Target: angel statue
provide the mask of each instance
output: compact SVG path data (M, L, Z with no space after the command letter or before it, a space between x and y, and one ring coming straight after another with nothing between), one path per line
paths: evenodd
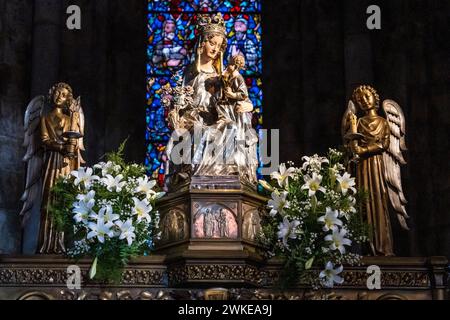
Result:
M26 184L24 193L21 199L24 203L21 211L23 232L23 253L30 253L53 254L65 252L64 234L57 231L48 209L51 199L50 190L55 183L58 177L67 176L71 171L76 170L85 163L80 153L84 148L83 142L84 128L84 115L79 98L74 100L72 88L67 83L58 83L49 90L48 96L38 96L31 100L25 112L24 126L25 134L24 145L26 149L24 160L27 164Z
M382 106L385 116L381 116L378 112L380 99L375 89L366 85L357 87L354 91L342 121L342 132L345 146L353 156L352 162L356 163L356 182L359 189L368 192L368 197L362 202L362 213L371 230L370 238L370 247L374 255L394 256L391 224L389 216L390 208L394 210L403 229L409 230L406 220L408 216L405 207L407 202L402 189L400 165L406 164L401 151L406 151L405 140L405 120L403 112L399 105L391 99L383 101ZM357 112L363 113L361 117L357 118Z

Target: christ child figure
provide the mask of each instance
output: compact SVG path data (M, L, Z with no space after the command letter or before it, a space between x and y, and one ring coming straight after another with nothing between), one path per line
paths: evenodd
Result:
M253 106L249 98L247 87L243 78L239 71L245 68L245 59L243 55L239 54L238 55L231 57L228 65L222 76L222 82L223 90L220 101L217 105L218 123L224 126L224 127L231 123L238 121L239 113L251 112L253 110Z

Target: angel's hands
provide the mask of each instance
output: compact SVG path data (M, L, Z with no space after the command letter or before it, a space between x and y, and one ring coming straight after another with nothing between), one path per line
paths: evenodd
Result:
M352 148L354 154L359 155L357 156L362 156L368 152L368 148L366 147L361 147L357 145L354 145Z

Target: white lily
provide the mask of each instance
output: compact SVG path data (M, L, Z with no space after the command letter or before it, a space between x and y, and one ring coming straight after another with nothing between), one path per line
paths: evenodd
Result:
M304 176L305 184L300 188L303 190L309 190L308 194L310 198L311 197L315 195L317 191L320 191L324 193L326 192L325 188L321 187L320 185L322 181L322 176L314 172L311 177L307 175Z
M120 174L115 177L109 174L107 174L101 181L104 183L107 188L107 190L111 192L115 191L117 192L121 192L123 187L126 185L126 181L122 181L123 177L124 176Z
M340 215L344 217L348 220L350 219L350 215L355 213L357 212L356 207L356 200L354 197L350 196L349 199L350 204L349 207L344 209L340 211Z
M137 215L137 221L140 222L144 219L148 222L151 222L151 218L149 214L152 210L152 206L149 203L147 199L142 200L136 199L138 198L133 198L134 203L134 207L132 209L132 213L133 215Z
M120 231L120 235L119 238L120 240L125 239L126 239L129 246L131 246L131 245L137 235L134 233L135 229L132 225L132 220L128 219L126 222L118 221L115 222L116 226L118 226Z
M96 237L98 238L99 242L104 243L106 237L110 237L110 238L114 236L114 233L112 229L113 223L111 222L104 223L106 222L102 219L99 219L98 218L97 223L91 222L88 226L91 231L87 234L87 239L90 239Z
M279 231L277 233L278 238L281 239L285 247L289 247L287 243L288 239L296 239L297 235L295 231L296 227L300 225L300 223L298 220L294 220L290 222L287 217L283 217L283 222L280 223L278 227Z
M74 219L76 223L83 222L85 225L89 216L93 211L92 210L95 204L95 192L96 191L92 190L85 194L81 194L77 196L77 200L80 200L78 201L73 203L73 207L72 212L76 214L74 216L73 219Z
M351 175L347 172L345 172L342 176L340 175L337 176L336 179L339 183L339 187L343 194L344 195L346 195L349 189L355 193L356 193L356 189L354 187L356 183L355 182L355 178L351 178Z
M142 193L146 195L147 197L151 197L157 193L152 189L154 188L156 184L156 180L151 180L146 176L142 177L139 177L137 180L138 185L135 189L136 194L137 193Z
M278 213L282 214L283 213L285 208L289 208L290 204L289 201L286 200L288 193L287 191L283 191L280 195L279 193L275 191L271 194L272 198L268 202L268 207L272 209L271 210L269 214L273 217Z
M331 250L338 250L341 254L345 254L346 250L344 246L350 246L352 243L352 241L344 236L347 234L347 231L343 228L340 230L336 230L338 229L333 230L332 234L330 234L325 237L325 241L329 241L331 242L330 247Z
M87 203L93 200L95 203L95 192L94 190L90 190L88 193L84 194L78 194L76 198L78 199L76 200L82 201Z
M114 163L110 161L106 162L101 162L97 164L94 165L94 168L97 169L101 169L102 175L103 177L107 175L108 173L112 173L113 167L114 167Z
M295 172L295 168L294 167L286 168L286 165L282 162L279 166L279 172L277 171L271 173L270 175L272 179L276 179L280 187L287 187L288 185L288 179L293 176Z
M74 202L72 212L76 214L72 217L76 223L78 223L83 222L81 223L86 224L89 216L93 211L92 212L92 207L95 206L93 202L88 203L81 201L79 202Z
M321 157L316 154L310 157L306 156L302 157L302 159L304 162L302 166L302 170L306 171L309 167L312 171L316 171L316 172L320 171L321 167L322 167L322 163L329 163L329 161L327 158Z
M81 184L83 184L86 189L90 188L90 187L94 181L99 180L99 176L93 175L93 169L89 167L88 168L80 167L79 169L71 172L71 176L75 177L74 184L77 186Z
M328 207L327 206L325 215L319 217L317 221L320 222L324 223L324 225L322 229L323 231L327 232L330 230L334 230L338 228L338 226L342 226L342 222L339 218L338 220L339 212L340 211L334 210Z
M106 206L101 208L99 211L98 215L95 217L91 216L92 218L101 219L106 223L111 222L113 222L119 219L121 215L113 213L113 209L111 205L106 205Z
M325 287L332 288L334 285L334 283L339 284L343 284L344 280L339 274L343 271L343 267L342 265L336 268L335 270L334 265L330 260L326 265L324 270L320 272L319 276L322 280L322 284L323 283Z

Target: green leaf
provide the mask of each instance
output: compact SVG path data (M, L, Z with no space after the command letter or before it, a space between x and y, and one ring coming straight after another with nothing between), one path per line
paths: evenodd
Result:
M311 268L315 258L314 256L308 260L305 264L305 269L308 270Z
M90 279L93 279L95 276L97 272L97 264L98 260L97 256L94 260L90 269L89 275Z

